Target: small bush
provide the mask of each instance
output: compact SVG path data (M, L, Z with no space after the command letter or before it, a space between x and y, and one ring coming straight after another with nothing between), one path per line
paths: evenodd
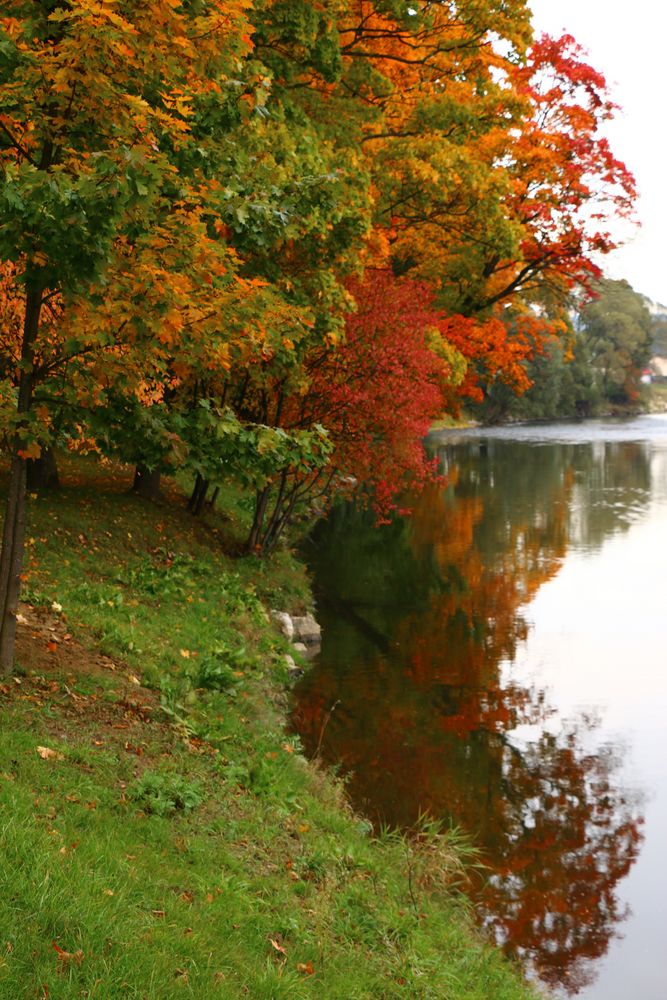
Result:
M238 673L252 665L243 646L235 650L225 646L218 646L210 652L201 657L195 681L197 687L221 691L231 689L238 681Z
M147 771L128 790L129 797L140 805L145 812L160 816L168 816L180 811L186 813L196 808L202 803L204 796L200 785L178 774L167 774L154 771Z

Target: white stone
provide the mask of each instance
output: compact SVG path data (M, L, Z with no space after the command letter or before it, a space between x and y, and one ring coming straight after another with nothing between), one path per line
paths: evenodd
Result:
M321 641L321 628L311 613L301 617L294 617L292 620L294 640L308 644L319 644Z
M279 626L281 631L288 641L292 641L294 637L294 625L291 617L287 612L271 609L271 616L273 619Z

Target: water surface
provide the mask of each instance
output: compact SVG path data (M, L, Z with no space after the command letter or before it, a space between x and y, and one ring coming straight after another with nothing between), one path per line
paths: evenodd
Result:
M431 441L442 462L446 484L418 497L413 517L379 529L352 508L339 509L313 536L310 553L324 634L321 656L295 692L294 721L307 749L341 765L354 804L375 821L410 828L424 811L463 828L477 841L492 874L473 890L481 922L559 996L577 995L588 1000L664 1000L667 996L666 913L667 773L663 743L667 713L667 417L647 417L632 421L606 421L443 434Z

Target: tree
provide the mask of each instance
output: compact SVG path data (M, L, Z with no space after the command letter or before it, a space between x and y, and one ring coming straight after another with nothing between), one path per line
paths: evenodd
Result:
M395 497L409 483L414 490L434 476L433 464L426 457L421 443L433 419L442 410L444 385L462 377L466 360L442 337L443 316L433 308L429 288L411 281L399 281L388 271L368 270L363 281L349 280L346 291L354 308L348 312L343 342L333 337L310 341L295 376L277 367L250 372L240 412L247 421L268 423L285 435L306 435L323 428L331 442L326 462L316 462L310 471L293 459L259 488L249 548L270 551L296 507L317 501L325 508L333 493L353 493L373 507L380 519L395 505Z
M45 330L42 317L49 303L56 301L69 318L81 304L104 296L104 275L112 256L130 256L134 243L155 226L155 211L179 200L172 160L188 133L192 102L230 76L235 58L247 48L242 7L203 0L183 10L167 0L150 5L128 2L121 12L91 0L80 0L65 7L14 0L4 7L0 27L0 163L3 169L0 190L0 261L13 263L22 301L15 414L9 427L13 454L0 567L0 672L11 670L23 550L27 459L40 455L40 415L33 406L35 387L43 376L101 348L112 348L126 323L115 316L112 327L94 328L83 322L75 334L64 323L53 342ZM196 205L199 200L196 188L190 190Z
M599 388L604 398L613 404L636 404L639 395L641 372L650 359L653 324L644 299L625 281L614 281L606 279L595 285L596 298L581 307L578 316L579 336L587 348Z

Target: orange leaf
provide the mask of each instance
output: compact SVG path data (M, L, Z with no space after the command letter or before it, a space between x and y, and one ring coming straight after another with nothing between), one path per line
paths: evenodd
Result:
M58 956L58 962L61 967L65 967L71 963L78 965L82 964L84 957L84 952L80 949L75 952L71 953L63 949L53 940L52 945Z

